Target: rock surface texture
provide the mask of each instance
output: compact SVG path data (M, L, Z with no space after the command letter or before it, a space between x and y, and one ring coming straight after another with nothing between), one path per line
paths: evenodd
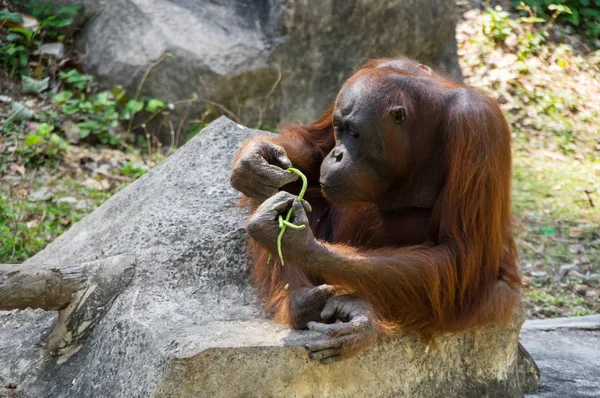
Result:
M370 58L391 57L400 54L408 55L457 77L461 76L457 60L454 32L457 15L455 0L201 0L59 0L58 3L83 3L88 21L78 43L87 69L107 84L119 83L134 94L147 68L167 53L173 54L152 70L142 92L166 100L183 100L198 92L199 98L221 104L247 124L254 125L259 119L274 127L280 120L312 122L331 104L342 82L351 75L353 70ZM199 114L206 103L198 102L192 107ZM222 107L212 105L215 112L224 113Z
M583 317L525 321L521 334L521 341L540 367L542 375L539 388L526 396L533 398L595 398L600 397L600 315L592 315Z
M55 321L55 314L38 310L0 312L0 386L12 385L24 397L271 397L339 397L358 396L381 397L521 397L517 373L517 344L523 314L518 311L511 326L503 329L492 327L437 339L437 348L430 348L412 335L402 335L354 358L327 367L309 360L302 344L318 336L310 332L292 331L264 319L248 281L245 251L244 213L236 207L239 197L228 185L228 171L234 152L244 140L257 132L239 126L223 117L213 123L161 164L117 194L28 262L61 265L95 260L121 254L136 256L135 272L124 292L119 295L78 351L52 359L37 343Z

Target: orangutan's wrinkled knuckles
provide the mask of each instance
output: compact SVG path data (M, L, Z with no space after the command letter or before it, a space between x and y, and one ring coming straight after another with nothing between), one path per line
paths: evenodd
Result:
M320 320L320 314L327 301L335 292L334 288L329 285L322 285L312 288L303 288L293 293L290 300L290 313L292 326L297 329L303 329L307 328L307 324L312 321L316 321Z
M293 212L294 216L294 223L297 225L304 225L309 228L309 221L306 213L312 211L309 203L305 201L301 202L297 200L295 200L292 205Z
M377 330L370 314L370 306L364 299L347 294L333 297L328 300L321 314L322 320L332 322L338 320L338 322L330 324L318 322L308 322L308 329L324 334L327 338L309 344L305 347L310 351L309 358L319 361L323 364L329 364L355 355L362 351L371 347L376 343L378 337Z
M285 191L282 191L271 197L261 204L248 221L247 226L247 231L250 236L262 243L266 242L275 241L279 232L278 216L286 210L297 197Z
M327 325L310 323L309 328L314 331L321 331L335 336L307 344L305 348L310 351L309 358L313 360L318 360L323 364L328 364L354 356L371 347L377 342L377 332L372 328L357 327L356 325L344 324ZM337 325L342 325L341 328Z
M283 148L269 142L263 141L249 143L241 150L232 170L230 177L230 182L233 187L247 196L261 199L265 199L274 195L278 192L281 187L297 180L299 176L284 169L291 167L291 162L287 157Z

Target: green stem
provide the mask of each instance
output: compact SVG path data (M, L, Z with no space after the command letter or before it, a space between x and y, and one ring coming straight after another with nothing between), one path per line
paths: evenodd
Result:
M281 220L281 224L296 230L301 230L305 228L307 226L303 225L297 225L287 221L283 220L282 216L279 216Z
M282 238L287 226L294 229L302 229L306 227L303 225L299 226L294 224L289 221L293 213L293 209L290 208L284 220L281 215L279 216L280 232L278 235L277 242L277 247L282 266L284 266L284 261L282 251ZM302 187L300 192L297 199L301 202L303 198L308 186L308 182L306 176L299 170L290 166L287 170L296 174L299 175L302 180Z

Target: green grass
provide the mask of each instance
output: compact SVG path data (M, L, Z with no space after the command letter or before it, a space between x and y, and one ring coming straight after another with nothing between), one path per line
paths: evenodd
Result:
M600 161L564 159L564 160L548 158L541 154L535 154L528 155L518 153L514 160L513 181L513 203L515 212L523 218L533 218L537 221L546 222L553 224L560 223L583 224L583 225L600 224Z
M10 189L7 184L0 185L0 263L16 263L23 262L43 248L48 243L69 229L71 225L79 221L111 196L111 192L99 191L83 185L72 179L67 179L59 182L54 188L56 189L50 197L45 200L33 200L31 194L42 188L41 182L35 182L29 187L25 188Z
M600 162L591 160L551 159L539 154L526 155L520 154L514 159L513 193L513 204L521 265L526 276L526 285L522 298L530 317L580 316L593 314L600 310L600 293L594 296L582 296L576 292L576 286L587 282L578 275L600 274ZM569 274L559 281L555 281L561 266L577 264L577 274ZM599 292L592 285L587 290Z

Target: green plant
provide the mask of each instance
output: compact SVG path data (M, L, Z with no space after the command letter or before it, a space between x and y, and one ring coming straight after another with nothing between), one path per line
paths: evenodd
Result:
M120 174L124 176L131 177L137 179L148 171L148 167L142 164L138 164L131 162L127 162L123 164L120 170Z
M68 192L63 193L60 189L51 199L43 201L33 201L4 185L0 184L0 263L16 263L23 262L43 248L46 244L67 230L74 223L80 220L94 208L98 206L109 197L110 193L93 190L77 184L74 180L63 179L60 187ZM59 200L64 194L77 196L89 205L83 206L77 203ZM35 190L40 186L34 185Z
M65 72L61 72L59 76L70 90L63 90L52 97L55 104L60 105L61 112L77 122L81 139L117 147L127 146L127 139L134 139L133 135L123 127L125 122L131 120L135 114L143 110L152 114L159 112L166 106L162 100L144 96L141 100L129 99L122 86L115 86L109 91L97 91L97 85L92 76L80 73L74 69Z
M532 9L538 15L549 17L553 23L555 19L559 22L568 24L573 26L585 35L596 47L598 45L594 42L600 38L600 0L516 0L512 3L517 6L524 4Z
M72 91L66 90L54 96L53 100L57 105L61 105L61 109L62 113L75 119L79 128L80 139L84 139L93 138L100 143L115 146L123 144L122 135L119 131L119 112L117 103L109 92L105 91L92 95L86 95L83 91L76 95ZM92 80L79 78L73 84L81 89L90 87Z
M34 17L38 20L40 24L39 31L44 37L55 38L59 36L62 29L72 25L74 18L82 8L82 5L77 4L69 6L60 6L51 1L37 0L14 0L14 4L24 7Z
M485 34L496 42L504 42L514 29L514 23L511 21L509 12L503 10L499 5L494 8L488 8L482 15L482 26L484 34Z
M93 76L79 73L77 70L73 69L68 71L59 73L59 77L68 85L80 91L88 90L94 87L95 85Z
M528 11L528 15L519 17L515 19L511 19L510 14L499 6L492 8L488 8L483 12L481 21L483 32L487 38L494 44L506 44L509 40L517 44L515 51L519 56L519 59L523 59L539 50L548 36L547 25L539 29L535 25L546 21L545 19L537 17L533 10L525 5L521 5L522 9Z
M536 28L535 24L548 22L543 18L538 17L534 11L523 3L521 3L519 9L527 12L528 15L519 17L516 21L520 26L523 31L521 35L518 35L518 49L519 59L523 60L529 56L535 54L542 46L545 42L548 36L548 29L552 24L554 20L553 19L544 26L540 28Z
M19 154L23 157L25 163L32 165L40 165L46 163L51 163L61 159L63 154L68 148L68 143L62 138L54 132L55 127L51 124L41 123L34 132L27 135L22 145L18 149Z
M303 229L307 226L303 225L297 225L290 222L290 219L293 213L293 209L290 208L285 218L285 220L281 214L278 218L280 230L277 240L277 245L278 253L282 267L284 264L284 260L282 250L282 237L285 232L287 227L294 229ZM290 166L287 170L296 174L301 177L302 183L302 187L300 192L298 195L298 201L302 201L308 186L307 177L299 170Z
M26 1L15 1L15 4L23 6L29 10L38 23L34 29L25 27L23 18L20 14L6 11L0 11L0 65L7 65L13 74L17 72L26 74L30 72L28 68L30 55L46 38L55 39L60 38L61 29L67 27L72 24L73 18L80 9L80 5L74 5L67 7L57 7L54 3L37 0L30 0Z
M28 48L34 36L34 32L28 29L22 28L17 25L6 29L0 29L0 65L6 65L14 74L17 70L26 68L29 62L29 57L30 51ZM4 23L19 24L23 23L23 19L20 14L3 11L0 14L0 26Z

